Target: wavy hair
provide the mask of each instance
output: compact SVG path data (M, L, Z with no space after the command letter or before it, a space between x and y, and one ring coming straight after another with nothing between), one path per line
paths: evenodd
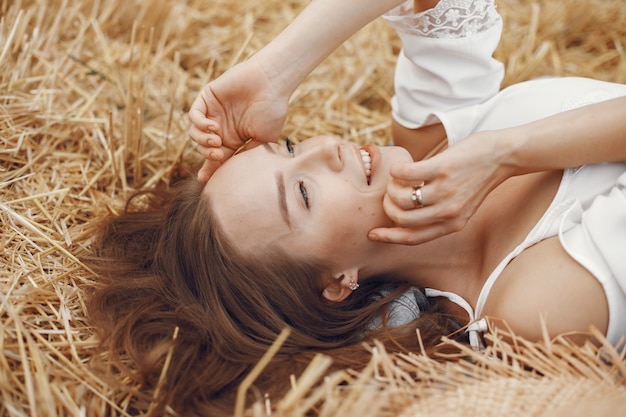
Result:
M98 332L102 350L108 351L117 370L138 383L144 401L155 401L159 410L169 406L182 415L232 415L237 386L257 363L285 327L291 328L290 336L259 379L255 383L261 392L280 396L288 387L289 376L301 372L316 353L326 353L334 358L334 367L362 368L369 361L369 353L361 344L376 337L393 351L417 349L419 345L414 329L419 326L423 344L428 348L435 346L442 335L454 330L447 318L437 313L425 314L409 326L389 330L385 327L366 333L367 326L377 315L384 314L387 303L409 287L409 283L399 280L391 285L388 280L368 280L342 303L331 303L322 297L321 276L326 271L322 262L299 259L272 248L253 256L244 256L237 250L236 242L229 242L221 231L218 219L212 215L208 198L202 194L202 185L194 179L187 179L170 188L140 193L130 198L123 214L111 216L100 223L90 256L85 261L98 275L98 284L89 295L87 309L89 318ZM168 356L170 361L165 378L160 375ZM160 398L151 399L160 380ZM381 290L391 293L381 298Z

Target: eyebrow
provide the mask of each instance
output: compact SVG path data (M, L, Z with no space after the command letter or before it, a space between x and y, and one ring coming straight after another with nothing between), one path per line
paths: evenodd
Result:
M292 228L287 204L286 200L285 183L283 174L277 171L276 176L276 182L278 190L278 202L280 211L283 218L286 223L290 229ZM273 154L276 154L276 152L269 143L265 142L262 145L265 150Z
M283 174L277 171L276 176L276 181L278 192L278 203L281 214L285 222L291 230L292 228L287 204L286 200L285 183ZM273 154L276 154L275 150L271 147L269 143L263 143L262 145L265 150Z
M278 191L278 202L281 214L284 220L291 230L291 224L287 205L286 200L285 185L284 178L282 173L276 173L276 180Z

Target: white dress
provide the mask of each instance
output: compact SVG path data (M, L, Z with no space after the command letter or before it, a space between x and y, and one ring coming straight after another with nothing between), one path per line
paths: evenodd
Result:
M626 85L617 84L582 78L544 78L521 83L499 91L503 75L503 65L492 57L501 35L502 24L492 0L441 0L435 8L419 14L412 14L413 1L408 1L385 15L385 19L396 29L403 43L395 75L395 95L392 100L393 118L404 127L413 128L440 122L444 125L450 146L476 131L504 128L522 124L574 108L617 97L626 95ZM472 309L469 303L456 295L431 289L425 290L428 296L446 296L464 307L470 315L470 341L477 347L481 342L478 334L487 328L481 313L491 289L507 264L525 249L542 240L557 235L564 249L578 262L596 277L605 290L609 311L607 339L615 345L626 335L626 163L589 165L565 170L558 192L546 212L523 241L503 259L490 275Z

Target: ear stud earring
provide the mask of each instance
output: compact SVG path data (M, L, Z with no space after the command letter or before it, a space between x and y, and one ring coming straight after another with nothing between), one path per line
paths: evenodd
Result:
M358 289L359 288L359 284L352 279L349 281L348 288L352 291L354 291Z

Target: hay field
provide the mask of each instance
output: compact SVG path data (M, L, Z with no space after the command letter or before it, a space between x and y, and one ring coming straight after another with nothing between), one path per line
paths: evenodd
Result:
M84 313L84 290L96 280L77 258L90 245L90 222L120 208L124 198L138 188L168 182L173 175L194 170L200 162L186 136L188 107L202 85L262 47L304 7L306 0L246 0L239 2L220 0L0 0L0 416L124 416L133 394L113 388L128 381L91 369L96 341ZM626 411L626 352L609 350L610 362L600 361L597 347L575 348L560 340L537 344L504 344L495 337L493 352L509 359L501 362L468 352L476 361L439 364L419 354L392 358L375 348L370 367L360 374L340 372L314 389L307 384L319 381L314 367L285 399L272 399L273 415L371 416L422 415L616 416ZM505 35L497 54L507 65L505 85L542 75L580 75L626 84L626 9L622 0L499 0L499 8L505 19ZM318 133L333 133L354 141L387 143L390 131L388 102L392 92L392 72L400 42L382 21L375 21L352 38L316 70L294 95L284 134L299 140ZM256 416L266 415L266 404L260 403L248 412Z

